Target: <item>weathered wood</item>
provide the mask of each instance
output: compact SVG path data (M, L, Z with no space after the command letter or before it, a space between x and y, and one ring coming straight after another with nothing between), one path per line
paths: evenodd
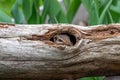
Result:
M1 22L0 27L0 78L13 78L26 79L30 78L33 79L38 78L42 80L45 79L74 79L87 76L95 76L108 75L106 76L113 75L120 75L120 26L119 24L109 25L96 25L98 26L85 27L76 25L64 24L55 24L29 25L20 25L2 24ZM60 34L64 34L68 35L71 39L71 42L75 45L71 46L61 45L55 43L52 39L55 35L59 35Z

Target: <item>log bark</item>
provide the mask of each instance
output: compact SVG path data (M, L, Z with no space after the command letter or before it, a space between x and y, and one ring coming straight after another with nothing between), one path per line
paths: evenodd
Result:
M100 25L86 27L82 26L67 24L52 24L30 25L20 25L8 24L0 23L0 78L13 79L39 79L43 80L46 79L50 80L57 79L57 80L62 79L76 79L81 77L92 76L105 76L116 75L120 75L120 24ZM64 44L60 45L56 43L55 43L53 39L55 35L59 35L61 34L65 34L69 36L70 40L73 44L72 46L68 46Z

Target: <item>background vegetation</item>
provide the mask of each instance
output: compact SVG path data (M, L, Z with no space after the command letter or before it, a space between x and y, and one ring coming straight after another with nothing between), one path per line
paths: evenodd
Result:
M0 0L0 22L14 23L19 24L35 24L52 23L72 23L74 17L77 11L81 4L83 4L87 11L89 15L89 19L88 21L89 25L105 24L114 23L119 23L120 21L120 9L119 11L120 4L120 0L8 0ZM88 78L82 78L79 80L103 80L103 77L90 77Z
M83 4L87 11L88 11L89 17L89 22L88 20L89 25L103 24L114 23L119 23L120 21L120 17L119 19L120 13L120 9L119 11L120 4L120 0L85 0L8 0L0 0L0 22L4 22L13 23L21 24L25 23L26 24L35 24L50 23L71 23L80 5Z

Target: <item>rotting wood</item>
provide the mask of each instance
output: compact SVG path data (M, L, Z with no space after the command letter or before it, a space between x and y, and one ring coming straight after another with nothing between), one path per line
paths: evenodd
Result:
M104 25L97 25L93 27L85 27L76 25L64 24L56 24L30 25L14 25L1 23L0 26L0 78L23 79L32 79L34 78L44 80L42 79L47 79L51 80L56 79L74 79L87 76L95 76L108 75L106 76L113 75L120 75L120 25L118 24ZM55 43L54 42L53 38L55 35L59 35L60 34L64 34L68 35L71 39L70 41L74 44L73 46L59 45ZM7 25L7 27L3 26Z

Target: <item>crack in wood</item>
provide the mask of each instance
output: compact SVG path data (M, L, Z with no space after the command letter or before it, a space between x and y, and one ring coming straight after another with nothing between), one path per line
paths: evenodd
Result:
M107 26L103 25L105 26L100 26L96 28L91 30L86 30L86 32L85 30L86 34L82 34L82 38L89 39L96 41L102 40L103 39L115 37L120 35L120 26L118 25L105 25Z
M70 40L69 41L73 42L71 43L75 45L75 42L76 44L79 40L83 39L87 39L92 40L87 43L94 41L97 41L108 38L115 37L120 35L120 26L116 25L104 25L102 26L101 26L97 28L95 28L91 30L81 30L71 27L63 28L59 28L49 29L49 30L46 34L42 35L32 34L34 35L28 36L24 36L24 39L29 40L34 40L32 41L37 40L39 40L45 42L47 44L52 45L50 46L54 45L58 45L60 44L56 44L53 40L53 37L57 35L65 34L69 36L67 37L70 37ZM65 43L62 45L66 45Z
M66 45L70 46L68 45L73 46L69 44L65 44L70 42L67 42L68 41L69 41L74 45L80 40L81 36L79 30L78 30L74 28L70 27L71 28L63 28L61 29L57 28L53 29L49 29L49 30L46 34L42 35L36 35L36 34L29 36L23 37L26 38L28 40L39 40L45 42L47 44L52 45L56 45L55 41L54 43L54 38L57 34L59 38L60 36L61 35L65 35L69 37L68 40L64 41L66 42L64 43L61 45ZM65 40L65 38L62 39ZM58 43L57 45L59 45Z

